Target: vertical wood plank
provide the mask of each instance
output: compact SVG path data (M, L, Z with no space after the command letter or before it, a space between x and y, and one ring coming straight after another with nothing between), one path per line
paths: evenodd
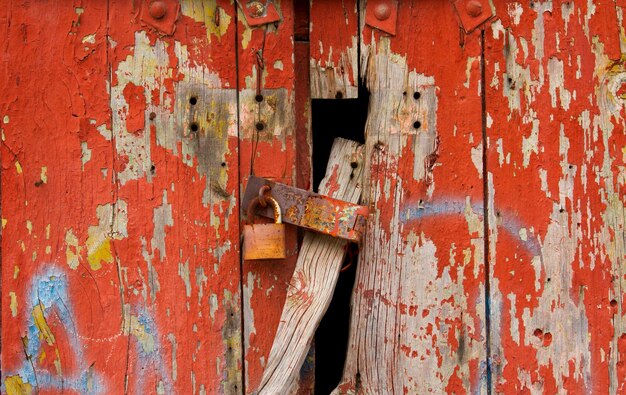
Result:
M310 5L310 56L311 98L316 99L354 98L358 97L358 27L357 0L336 1L332 0L311 0Z
M488 138L488 174L490 218L492 340L493 362L493 393L624 393L626 383L623 369L626 332L624 322L625 202L624 185L626 181L623 84L626 74L620 47L620 19L624 12L612 1L597 0L586 2L548 2L516 3L493 1L500 20L493 23L486 33L486 63Z
M87 1L75 6L70 3L52 5L38 2L17 1L3 4L1 41L3 47L0 107L1 146L2 266L2 392L7 394L71 392L104 392L111 383L121 388L121 377L105 378L104 371L111 371L111 344L99 341L119 333L121 309L117 288L109 283L118 277L105 263L103 270L93 271L89 265L85 243L89 227L99 224L98 214L107 222L105 211L112 215L111 194L113 158L111 142L97 131L98 126L110 124L107 49L107 4L97 1ZM100 322L106 311L112 313L108 321Z
M243 189L250 174L275 180L279 182L293 185L296 179L296 141L294 37L294 6L292 1L273 2L282 18L278 23L255 27L248 26L242 11L238 10L238 65L239 99L240 177ZM295 227L288 227L287 259L281 261L243 262L243 294L245 375L246 393L258 388L271 347L286 295L288 282L293 272L297 251Z
M29 387L40 392L121 393L242 393L239 240L237 123L235 55L235 12L231 1L171 2L164 19L176 18L174 33L157 32L143 2L111 2L109 9L99 1L53 7L37 3L11 5L14 43L9 61L22 63L8 83L13 99L3 102L3 113L27 125L5 130L15 156L3 155L3 167L16 169L15 176L2 179L2 198L19 204L6 221L7 228L15 220L15 241L3 237L2 259L15 262L2 270L2 282L12 282L12 294L1 296L14 305L16 313L3 309L3 316L15 324L3 327L3 343L14 351L3 355L3 381L8 393ZM22 91L26 80L30 89Z
M463 47L459 40L459 27L450 2L401 1L399 7L396 37L389 37L367 26L362 27L362 72L371 93L366 130L366 185L364 196L372 213L363 247L360 253L352 304L351 327L348 354L342 382L334 393L486 393L485 366L485 303L484 299L482 149L480 86L480 41L477 35L468 36ZM361 2L362 16L366 2Z

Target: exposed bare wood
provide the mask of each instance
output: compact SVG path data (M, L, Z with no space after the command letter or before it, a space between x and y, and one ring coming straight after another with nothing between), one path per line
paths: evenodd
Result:
M464 49L459 44L459 28L451 3L443 1L400 1L397 34L391 37L365 26L362 31L362 67L371 94L366 131L366 177L364 200L370 207L370 220L364 245L360 252L352 303L349 347L343 378L335 393L382 394L485 393L485 327L482 202L481 117L479 74L480 48L477 39L467 40Z
M333 293L346 252L346 241L326 235L306 232L293 275L290 281L286 300L281 316L280 322L258 392L259 395L287 394L297 380L297 376L308 351L316 329L332 298ZM362 146L355 142L343 139L336 139L332 149L325 177L320 186L318 193L357 204L361 196L363 168L363 157Z

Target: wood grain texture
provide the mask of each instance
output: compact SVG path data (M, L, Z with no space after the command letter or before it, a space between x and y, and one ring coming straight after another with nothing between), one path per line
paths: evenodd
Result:
M322 317L329 306L346 252L347 241L325 235L306 231L298 256L296 266L287 291L287 296L267 364L258 391L258 395L289 394L297 381L300 368L307 355L317 327ZM362 146L355 142L343 139L336 139L333 145L325 176L320 185L318 193L335 198L357 204L361 196L363 168L363 153Z
M238 11L238 39L239 122L240 176L242 188L246 185L249 174L271 179L292 186L296 180L296 124L295 107L294 16L293 2L286 1L276 5L281 17L280 23L254 28L248 26L242 13ZM280 317L288 286L296 261L297 248L296 227L287 226L287 260L243 262L243 287L245 375L246 393L250 393L259 385Z
M624 302L626 247L625 218L626 146L623 86L626 75L620 43L620 31L623 39L623 3L616 8L615 2L594 0L586 2L549 2L517 3L493 1L499 19L485 32L488 136L488 183L490 215L491 284L493 393L588 393L617 394L626 392Z
M475 37L466 40L464 48L459 43L459 28L451 3L435 1L402 1L399 5L398 33L393 38L362 25L361 65L371 94L366 130L366 175L364 197L372 213L359 261L352 303L349 348L342 382L334 392L367 394L486 393L485 360L485 318L482 203L482 149L480 87L480 41ZM361 12L366 8L362 1Z
M310 5L310 56L311 98L316 99L354 98L358 97L358 47L359 43L357 5L357 0L345 0L341 1L329 0L311 0Z
M141 9L143 2L91 1L51 5L38 2L12 2L6 11L11 18L3 63L8 77L2 79L2 193L3 223L2 256L3 308L2 341L2 380L7 393L175 393L242 393L241 350L237 127L235 55L235 10L230 1L182 1L171 36L154 30L146 20L150 15Z

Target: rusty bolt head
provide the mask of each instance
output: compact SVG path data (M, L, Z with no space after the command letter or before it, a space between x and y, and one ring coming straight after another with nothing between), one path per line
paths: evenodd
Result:
M475 18L476 17L480 16L482 13L482 5L480 1L475 0L471 0L466 3L466 7L465 8L468 15Z
M374 12L375 17L380 21L382 21L386 20L390 17L391 13L391 7L386 3L381 3L376 6Z
M254 18L258 18L263 16L265 12L265 6L262 2L258 1L251 1L247 6L249 12L249 16Z
M149 13L153 19L160 19L164 17L167 12L167 7L164 1L158 0L151 2L149 6Z

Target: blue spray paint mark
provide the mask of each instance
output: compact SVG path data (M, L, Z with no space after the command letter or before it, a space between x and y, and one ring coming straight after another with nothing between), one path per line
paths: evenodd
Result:
M464 215L467 205L466 201L455 199L451 199L432 204L424 203L424 206L412 206L400 212L399 218L402 223L408 223L434 217L450 215ZM517 219L514 215L500 212L497 225L498 229L507 233L519 242L531 255L541 257L541 246L537 238L529 234L527 239L523 240L520 235L520 231L525 227ZM470 205L471 211L479 217L483 217L484 210L483 203Z

